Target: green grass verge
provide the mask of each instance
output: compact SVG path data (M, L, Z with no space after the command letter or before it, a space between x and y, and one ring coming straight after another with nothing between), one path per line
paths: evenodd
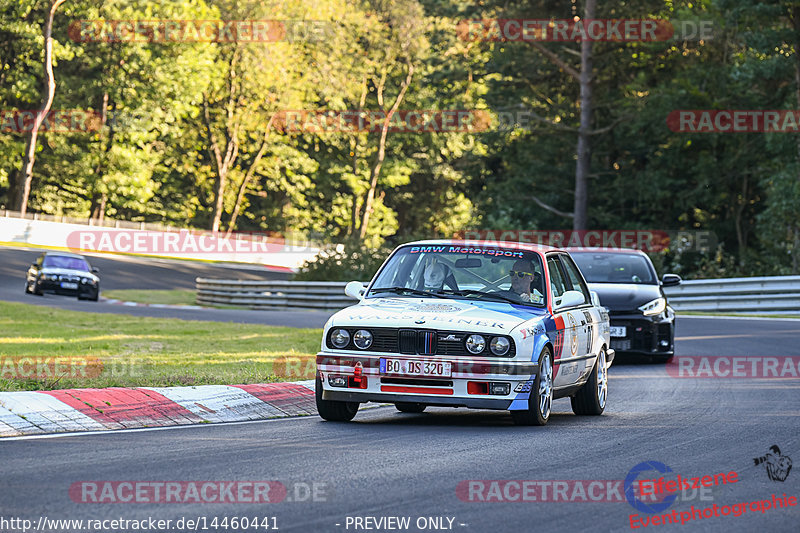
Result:
M106 298L141 303L154 304L195 305L195 291L188 289L162 290L140 290L132 289L130 290L102 290L102 296Z
M677 315L704 316L719 316L742 317L772 318L787 318L800 319L800 315L794 314L769 314L747 313L701 312L694 312L678 311Z
M174 386L259 383L314 378L314 356L319 349L321 330L216 322L207 322L66 311L35 305L0 302L0 391L45 390L67 388L96 388L116 386Z

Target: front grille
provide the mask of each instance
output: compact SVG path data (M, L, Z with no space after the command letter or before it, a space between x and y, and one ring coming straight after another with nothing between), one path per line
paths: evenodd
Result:
M365 352L400 353L410 355L467 356L476 356L466 350L465 340L471 333L416 329L374 328L364 327L373 333L373 345ZM488 346L494 336L483 332L487 346L483 353L477 355L483 357L496 357L490 351ZM511 337L505 336L511 343L508 353L502 357L510 358L515 356L515 345ZM347 327L352 339L353 333L363 327ZM345 349L358 350L351 341ZM330 332L326 343L330 348L334 348L330 341Z
M417 334L417 353L427 355L433 355L437 353L437 331L419 331Z
M400 353L407 354L416 354L417 346L417 332L414 330L399 330L399 347Z

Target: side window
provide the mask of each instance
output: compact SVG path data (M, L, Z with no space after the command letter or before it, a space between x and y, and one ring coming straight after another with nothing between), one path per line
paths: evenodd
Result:
M569 256L565 255L560 255L568 280L568 290L572 290L580 292L584 295L584 304L591 301L589 290L582 279L577 267Z
M553 256L547 258L548 272L549 272L552 296L554 300L562 296L566 289L565 281L562 274L557 257Z

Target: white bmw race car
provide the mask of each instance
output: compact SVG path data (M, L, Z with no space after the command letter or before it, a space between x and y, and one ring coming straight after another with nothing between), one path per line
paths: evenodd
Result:
M608 314L590 291L581 273L567 252L549 247L522 243L438 240L414 242L400 246L386 260L366 289L360 282L350 282L344 291L361 302L333 314L324 328L321 351L317 355L316 400L319 415L329 421L350 421L364 402L394 403L399 411L421 413L428 405L509 410L516 424L545 425L550 417L552 399L569 396L576 415L600 415L606 406L608 386L607 372L615 356L610 346Z

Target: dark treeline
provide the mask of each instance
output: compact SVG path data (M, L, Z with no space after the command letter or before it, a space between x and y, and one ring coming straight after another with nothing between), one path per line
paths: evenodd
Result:
M68 0L58 7L53 26L54 112L88 113L89 131L40 130L27 209L42 213L148 221L215 230L296 232L372 249L419 237L446 237L471 229L555 230L573 227L577 148L580 120L581 42L487 41L473 37L497 35L463 21L499 19L567 19L584 16L585 1L292 0L288 2L216 0L102 2L98 0ZM587 228L704 231L716 235L715 246L701 251L674 247L656 258L663 266L686 276L785 275L800 272L800 136L796 133L717 133L680 131L666 119L678 110L800 110L800 2L735 0L599 2L597 19L653 19L671 22L677 36L652 42L593 42ZM43 31L53 0L0 0L0 112L0 206L18 210L26 135L12 110L39 110L45 91ZM405 113L410 110L482 110L478 131L399 131L379 124L368 131L304 131L287 122L285 110L361 110ZM95 21L159 20L189 21L242 20L307 21L284 24L278 38L197 42L184 25L174 39L136 39Z

